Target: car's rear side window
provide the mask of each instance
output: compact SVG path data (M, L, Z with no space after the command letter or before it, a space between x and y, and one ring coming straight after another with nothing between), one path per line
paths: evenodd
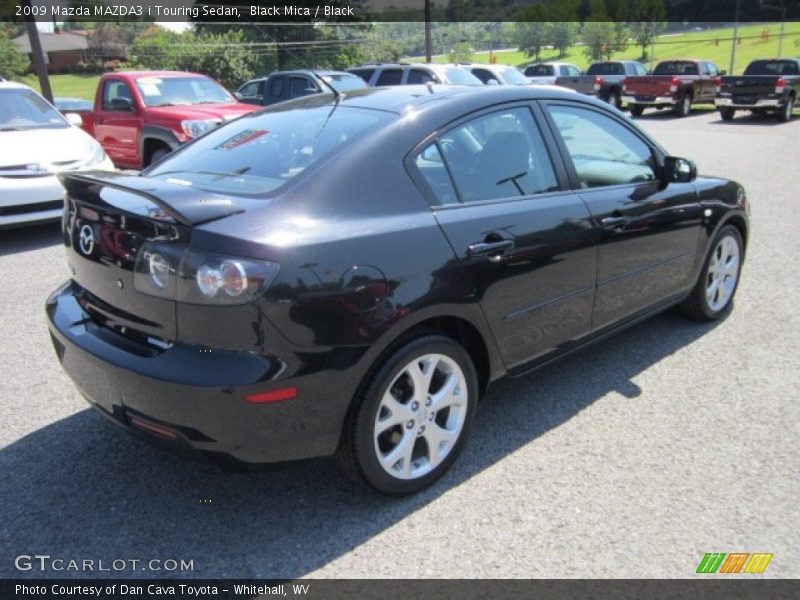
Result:
M417 165L441 204L452 203L446 183L448 174L452 178L461 200L467 202L517 198L559 190L557 178L553 166L541 135L528 108L520 107L495 112L475 118L443 134L437 141L439 150L434 146L424 149L417 160ZM424 162L425 169L420 168L420 159Z
M375 70L376 69L351 69L349 72L361 78L367 83L369 82Z
M549 76L554 76L554 66L552 65L540 64L542 65L532 65L527 67L524 72L525 75L530 77Z
M591 65L587 71L587 75L625 75L624 64L622 63L611 62L613 63L596 63Z
M431 81L435 81L434 77L427 71L423 69L410 69L407 79L407 84L424 84Z
M401 84L403 72L403 69L385 69L380 74L375 84L377 87L384 86L398 85Z

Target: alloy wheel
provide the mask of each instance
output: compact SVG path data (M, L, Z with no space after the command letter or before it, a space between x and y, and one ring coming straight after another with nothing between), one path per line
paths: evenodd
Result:
M393 477L407 480L422 477L434 470L445 459L455 446L464 427L468 406L468 389L465 374L454 360L444 354L427 354L416 358L403 367L384 393L375 419L373 436L376 455L382 468Z
M733 236L727 235L720 239L712 254L707 271L705 294L709 308L716 312L725 308L732 297L735 290L739 274L740 256L740 248Z

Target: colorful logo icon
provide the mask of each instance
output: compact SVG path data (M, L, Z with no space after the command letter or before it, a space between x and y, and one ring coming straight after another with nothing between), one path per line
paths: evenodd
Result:
M774 554L770 553L706 553L697 568L696 573L707 574L721 573L722 574L733 574L746 573L751 574L764 573Z

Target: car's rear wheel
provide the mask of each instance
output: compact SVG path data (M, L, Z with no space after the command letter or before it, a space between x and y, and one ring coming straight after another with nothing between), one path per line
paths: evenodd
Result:
M690 93L686 93L681 99L677 106L675 107L674 112L677 116L684 117L691 115L692 103L692 97Z
M720 110L720 115L723 121L730 121L734 119L735 114L736 110L734 108L726 107L721 107Z
M612 91L608 98L608 103L615 108L620 109L622 103L620 93L616 91Z
M730 308L738 286L744 246L740 232L734 226L726 225L719 232L712 243L700 277L690 296L681 305L682 313L699 320L713 320L721 316Z
M790 96L787 101L782 110L778 111L777 117L780 122L787 122L791 121L795 102L794 96Z
M631 115L635 117L640 117L643 113L645 108L641 105L632 105L630 108Z
M368 376L348 418L336 460L347 475L363 482L382 493L398 495L416 492L433 483L447 471L462 449L473 424L478 396L478 384L476 370L468 353L452 339L441 335L423 335L400 347L373 373Z

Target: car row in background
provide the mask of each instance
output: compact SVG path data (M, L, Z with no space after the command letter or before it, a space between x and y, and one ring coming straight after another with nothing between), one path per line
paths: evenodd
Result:
M68 119L32 89L20 83L2 81L0 85L0 228L9 228L29 223L56 220L62 217L64 190L57 178L58 173L91 169L113 170L113 165L100 145L77 126L80 119L73 116Z

